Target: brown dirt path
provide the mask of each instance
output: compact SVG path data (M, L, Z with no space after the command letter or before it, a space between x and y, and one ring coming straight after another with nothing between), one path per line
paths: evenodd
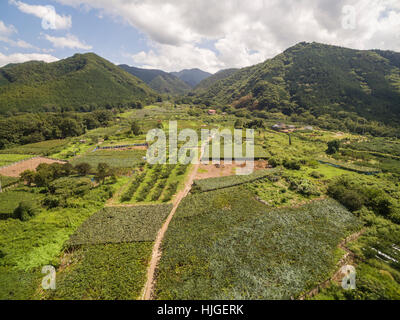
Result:
M0 169L0 174L4 176L15 177L19 177L21 173L25 171L26 170L36 170L36 169L40 164L45 163L47 164L58 163L64 164L66 161L50 159L45 157L36 157L22 161L16 163Z
M153 299L154 295L155 277L155 273L162 254L161 249L161 244L164 238L165 234L174 215L179 205L183 198L187 196L190 191L198 170L200 166L200 163L195 164L189 177L185 184L185 188L178 193L174 200L173 204L173 208L170 213L162 227L159 231L153 248L152 255L149 265L147 273L147 279L142 295L142 300L149 300ZM204 153L205 147L206 146L202 146L200 154L200 160ZM211 141L212 137L211 136L207 142Z

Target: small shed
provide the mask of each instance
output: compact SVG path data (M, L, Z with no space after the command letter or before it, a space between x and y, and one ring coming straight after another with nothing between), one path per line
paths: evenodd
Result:
M213 109L209 109L211 110L208 110L208 114L211 115L216 115L217 111Z

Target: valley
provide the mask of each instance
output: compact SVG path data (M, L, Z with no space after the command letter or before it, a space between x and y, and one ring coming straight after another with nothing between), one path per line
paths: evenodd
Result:
M274 58L252 67L224 70L213 75L195 69L174 73L117 66L94 54L77 55L54 63L30 62L0 67L0 213L0 300L293 300L301 299L334 300L400 300L400 143L399 102L397 53L355 50L313 43L300 43ZM176 121L179 132L188 128L200 136L201 130L254 130L254 143L243 138L238 145L244 150L248 143L254 146L254 160L254 171L248 175L237 174L245 164L224 162L218 163L200 142L187 148L187 152L197 149L197 163L149 163L147 133L153 129L163 130L169 143L173 137L170 131L171 121ZM343 290L339 271L345 262L354 266L357 274L357 289ZM41 269L48 264L56 268L57 290L43 290ZM211 132L207 137L224 154L227 149ZM178 139L176 146L185 148L185 139ZM166 153L170 157L175 151L168 145Z

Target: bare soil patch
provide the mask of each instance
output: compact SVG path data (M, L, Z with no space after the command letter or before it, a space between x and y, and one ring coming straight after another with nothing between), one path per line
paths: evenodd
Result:
M236 168L243 167L246 165L244 164L239 164L234 161L230 164L226 164L223 160L219 165L214 164L213 165L211 161L207 164L200 164L200 166L195 179L198 180L211 178L218 177L222 177L234 175L236 174ZM260 170L268 168L268 162L264 160L254 161L254 170Z
M40 164L45 163L49 164L56 163L62 163L60 164L66 163L65 161L55 160L50 159L43 157L39 157L37 158L29 159L12 165L5 168L0 169L0 175L12 177L19 177L20 174L26 170L36 170L36 169Z

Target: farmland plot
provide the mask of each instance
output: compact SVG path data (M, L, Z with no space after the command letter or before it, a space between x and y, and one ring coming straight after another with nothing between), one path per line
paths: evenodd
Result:
M73 261L73 265L64 271L57 274L57 290L49 294L48 299L87 300L128 300L137 299L144 284L148 262L150 258L153 242L137 242L135 243L113 244L104 244L84 246L74 251L68 259Z
M193 190L203 192L226 188L243 184L262 179L273 173L276 170L258 170L249 175L234 175L225 177L221 177L205 179L195 180L194 183Z
M271 209L256 201L251 193L242 187L236 187L205 193L192 195L184 199L171 224L162 247L163 254L160 264L155 296L159 299L286 299L295 298L318 283L326 279L333 270L337 262L334 258L338 243L344 238L361 227L359 221L348 211L334 200L318 201L299 208L287 209Z
M129 168L134 167L144 162L143 157L147 156L146 155L146 151L144 150L115 151L100 150L88 153L72 161L73 166L74 165L85 162L88 163L93 167L97 167L98 163L106 163L112 167L117 168Z
M153 241L164 220L172 209L172 205L151 205L149 206L121 207L109 207L105 208L88 219L70 239L69 244L72 246L87 244L122 243L137 241Z

